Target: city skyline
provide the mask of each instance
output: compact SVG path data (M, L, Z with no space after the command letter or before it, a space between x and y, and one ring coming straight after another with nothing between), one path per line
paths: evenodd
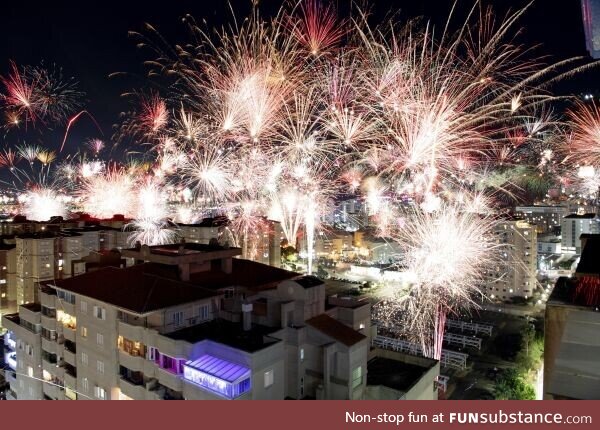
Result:
M587 2L446 3L398 4L390 10L379 5L303 0L286 2L179 3L166 13L163 6L103 5L87 20L77 21L81 6L38 7L29 34L14 28L22 5L10 5L8 32L14 32L14 43L5 47L6 67L0 66L0 170L1 176L0 295L8 396L14 399L348 399L595 398L589 387L567 393L547 384L556 357L572 356L571 341L556 341L563 328L543 329L561 307L583 302L586 318L600 303L598 273L590 266L600 232L600 109L594 84L600 63L589 40L595 24ZM568 379L569 369L558 365L552 381ZM584 347L592 346L588 338L576 340ZM569 35L552 30L561 23Z

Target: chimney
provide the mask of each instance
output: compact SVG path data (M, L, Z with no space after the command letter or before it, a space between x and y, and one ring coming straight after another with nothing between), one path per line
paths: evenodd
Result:
M250 331L252 322L251 319L251 313L253 309L253 305L250 303L243 303L242 306L243 328L244 331Z

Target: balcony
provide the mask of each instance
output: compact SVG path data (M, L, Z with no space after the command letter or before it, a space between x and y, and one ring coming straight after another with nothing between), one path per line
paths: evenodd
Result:
M42 336L41 341L42 349L48 352L56 354L58 351L58 344L54 341L49 340Z
M76 338L76 332L75 328L71 328L66 326L63 326L63 335L64 339L73 342L75 342Z
M145 358L139 355L131 355L124 351L119 350L119 364L130 369L134 371L144 371L144 366Z
M73 390L75 390L77 386L77 378L69 373L65 372L64 377L64 381L65 387L69 387Z
M75 366L77 365L76 358L76 354L70 351L65 348L63 352L63 358L65 362L73 366Z
M56 331L56 326L57 324L56 319L42 314L41 318L41 322L42 326L43 327L49 330L53 330Z
M144 342L145 327L143 326L132 325L128 323L123 321L118 321L118 334L123 337L135 342Z
M158 380L160 384L174 391L181 392L183 388L183 384L181 378L181 376L160 368L157 368L156 375Z
M51 308L55 308L56 306L56 293L53 289L46 287L43 286L40 290L40 302L42 306L45 306Z
M119 387L122 393L127 396L135 400L144 400L146 397L146 391L145 386L142 381L134 381L122 375L119 381Z
M60 386L58 380L54 381L43 382L43 393L49 397L56 400L62 400L64 397L64 387Z
M77 371L76 367L67 363L65 363L64 366L64 374L66 379L68 374L70 376L76 379L77 377Z

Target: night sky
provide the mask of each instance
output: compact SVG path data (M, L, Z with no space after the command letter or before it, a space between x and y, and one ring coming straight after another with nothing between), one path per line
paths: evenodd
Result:
M10 59L21 65L55 64L63 69L65 75L74 76L87 94L87 108L101 124L105 140L112 135L112 125L118 121L118 113L128 108L127 102L119 96L127 91L149 87L148 80L144 78L143 61L154 58L150 52L139 50L128 34L129 30L142 30L144 22L152 23L169 42L180 43L187 41L185 28L180 18L191 13L199 22L203 17L210 26L220 26L230 21L231 14L225 0L173 0L169 1L107 0L88 2L63 0L59 1L27 1L3 2L0 16L0 73L6 73ZM520 23L522 30L520 40L527 44L540 44L537 54L550 56L554 59L586 54L579 0L537 0ZM361 2L371 7L373 22L391 11L400 10L399 18L425 17L440 25L444 23L453 0L379 0ZM74 150L84 137L102 137L89 120L83 119L73 128L66 150ZM561 92L574 92L595 89L599 72L588 72L557 90ZM516 9L528 3L524 0L499 0L484 2L493 5L501 16L509 9ZM230 1L237 16L245 16L251 8L251 0ZM272 13L280 7L281 1L269 0L260 2L264 14ZM57 148L64 129L54 133L38 136L48 146L54 146L48 139L55 140ZM473 0L458 0L458 15L464 14L473 4ZM336 1L342 13L348 9L349 1ZM125 72L127 76L109 77L112 72ZM19 140L17 135L8 138Z

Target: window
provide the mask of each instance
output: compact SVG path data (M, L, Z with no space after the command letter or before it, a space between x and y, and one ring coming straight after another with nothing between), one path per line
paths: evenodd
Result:
M103 362L99 360L97 362L97 369L98 373L104 374L104 370L105 370L104 366L104 362Z
M28 365L27 371L27 375L31 378L33 378L33 367L29 366Z
M88 357L87 353L82 352L81 356L81 360L84 365L87 365L88 363Z
M87 303L86 301L82 301L81 300L80 305L81 312L86 313L87 313Z
M88 378L83 378L82 381L82 387L83 391L88 392L89 390L89 382Z
M183 312L181 311L177 311L179 312L174 312L172 315L172 324L178 326L182 324L183 322Z
M209 306L210 305L206 304L198 307L197 312L197 316L201 322L209 319Z
M105 390L101 387L96 386L95 389L95 395L98 399L102 400L106 400L107 398L107 394Z
M94 307L94 316L97 318L102 320L106 320L106 309L101 307L95 306Z
M264 373L264 387L267 388L273 385L274 383L274 371L272 370L270 370Z
M83 338L87 338L87 328L83 326L81 328L81 335Z
M362 368L360 365L359 367L355 368L352 373L352 388L356 388L362 384Z
M101 346L103 346L104 342L103 334L99 333L97 333L97 344Z
M304 359L304 348L301 348L300 351L300 361L303 361Z

